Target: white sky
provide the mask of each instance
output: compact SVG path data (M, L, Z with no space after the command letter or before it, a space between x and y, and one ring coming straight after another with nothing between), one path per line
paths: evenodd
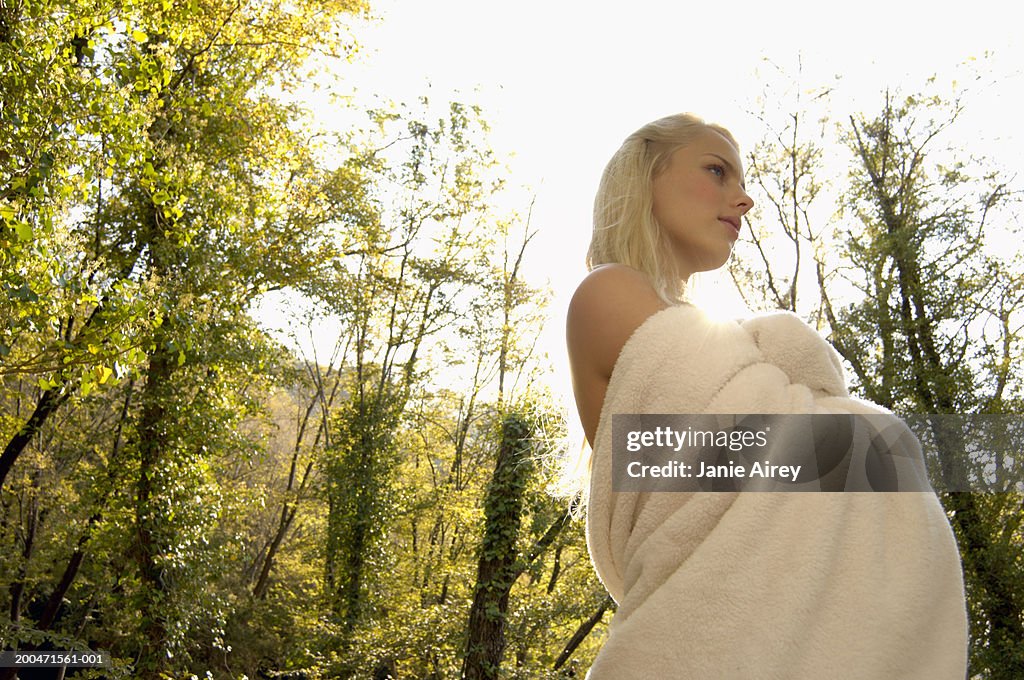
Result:
M730 128L746 151L764 134L761 125L747 114L762 86L765 56L795 77L798 54L802 60L804 87L834 84L833 115L839 121L852 112L877 112L884 86L901 87L906 94L920 91L930 74L948 91L962 61L990 52L991 77L1000 80L969 99L969 108L956 127L956 140L1015 171L1024 152L1024 137L1012 115L1020 110L1024 41L1015 40L1020 27L1003 2L938 3L883 1L848 3L799 2L701 3L646 0L613 3L522 0L513 3L476 0L370 0L380 20L354 30L363 52L342 69L345 86L356 90L358 101L376 95L410 103L424 93L439 101L450 97L481 105L493 131L489 141L500 155L514 154L512 184L527 186L537 195L532 224L541 231L528 253L533 280L549 279L555 295L545 342L554 361L562 362L564 305L585 272L583 260L589 239L591 203L601 169L624 137L644 123L673 112L691 111ZM702 285L714 290L729 286L711 279Z

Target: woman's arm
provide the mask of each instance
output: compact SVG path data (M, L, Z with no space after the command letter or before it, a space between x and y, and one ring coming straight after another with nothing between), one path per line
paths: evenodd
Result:
M625 265L609 264L594 269L578 287L569 305L567 320L567 343L575 397L579 414L587 440L593 445L607 386L622 347L636 329L651 315L667 307L644 274Z

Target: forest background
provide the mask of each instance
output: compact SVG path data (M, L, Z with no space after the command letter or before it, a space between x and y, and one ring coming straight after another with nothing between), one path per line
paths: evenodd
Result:
M361 100L343 82L372 8L352 1L3 0L0 6L0 404L0 647L8 649L104 649L111 666L68 677L512 678L581 677L600 645L614 605L591 570L580 522L557 487L559 468L576 428L545 333L562 322L545 304L566 294L530 277L530 269L573 271L547 238L568 228L534 206L545 199L545 186L525 188L473 94ZM837 104L842 81L809 82L801 66L759 65L760 90L739 94L758 132L743 155L757 207L726 273L750 310L790 309L821 330L844 357L854 392L902 413L1018 413L1022 410L1021 341L1024 262L1019 249L1019 177L954 134L976 102L1008 85L980 53L957 68L960 80L922 79L911 91L881 83L853 109ZM971 675L980 678L1024 677L1024 578L1021 494L990 491L941 494L962 550L972 621ZM266 301L288 310L287 335L273 329ZM609 153L629 126L602 132Z

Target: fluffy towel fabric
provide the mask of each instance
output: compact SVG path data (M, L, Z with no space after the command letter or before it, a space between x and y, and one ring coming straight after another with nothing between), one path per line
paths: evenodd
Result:
M838 356L829 343L792 313L772 313L740 322L713 322L695 307L687 305L664 309L646 320L623 347L611 377L596 436L587 518L587 542L597 572L618 605L607 639L587 677L591 680L666 679L727 680L879 679L963 680L966 674L968 629L960 557L947 517L934 493L709 493L655 493L611 492L612 413L886 413L881 407L849 397Z

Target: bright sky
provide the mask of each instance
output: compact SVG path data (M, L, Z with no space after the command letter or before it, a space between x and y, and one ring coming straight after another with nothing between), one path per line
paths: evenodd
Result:
M499 154L514 154L512 184L528 186L537 195L532 224L541 231L528 253L533 280L549 280L556 295L544 342L554 361L563 362L564 309L574 288L585 273L583 261L589 237L591 205L601 169L624 137L644 123L673 112L691 111L730 128L747 151L765 131L748 113L772 68L762 61L767 57L795 80L798 55L803 64L803 87L834 85L833 117L842 121L852 112L878 110L884 86L901 87L905 93L919 92L930 75L948 92L953 79L968 73L957 64L990 51L990 78L999 82L976 91L956 128L958 141L1016 171L1024 154L1024 138L1013 115L1019 110L1024 46L1005 3L988 0L957 4L868 0L850 4L814 2L687 3L650 0L609 3L596 2L441 0L426 2L370 0L379 21L355 30L364 52L343 69L345 83L367 101L374 93L398 101L413 101L424 92L436 99L454 98L480 104L494 131L489 141ZM726 291L732 284L707 279L704 290Z

